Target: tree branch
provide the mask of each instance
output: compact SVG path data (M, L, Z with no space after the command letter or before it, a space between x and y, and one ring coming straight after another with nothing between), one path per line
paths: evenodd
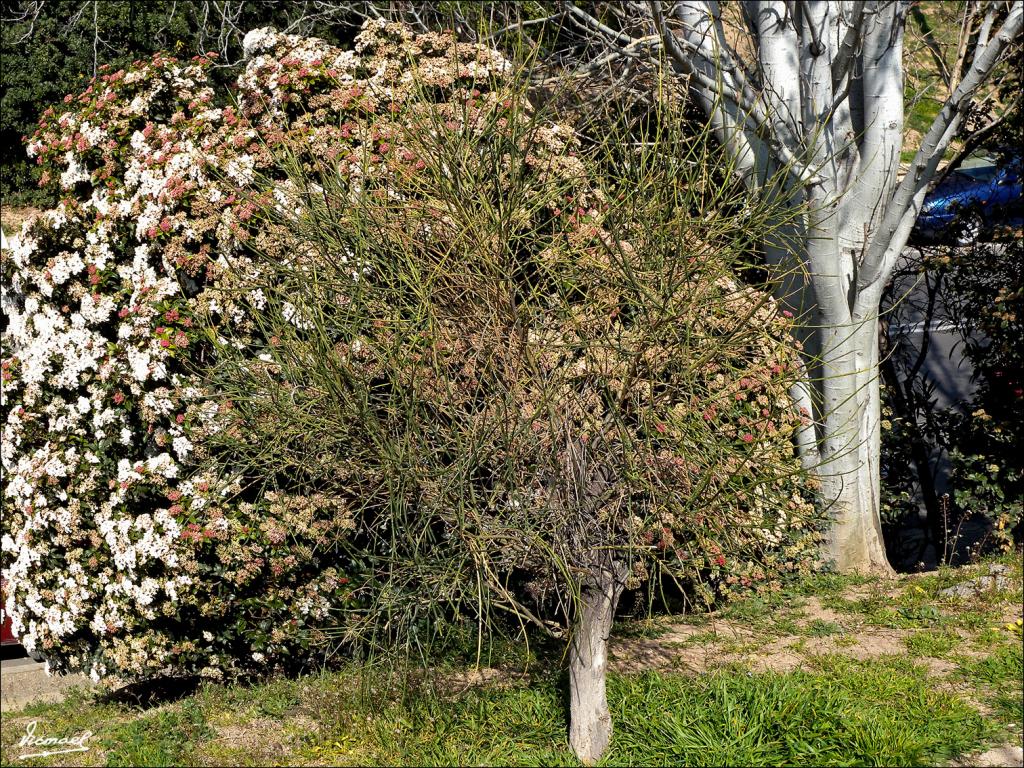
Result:
M844 2L841 7L840 20L847 25L846 32L839 45L832 63L832 74L834 87L838 87L839 83L849 75L851 67L861 43L860 33L865 4L862 0L857 0L853 2ZM845 11L850 11L848 19Z
M905 243L924 198L927 188L946 149L958 129L966 104L997 64L1002 53L1019 35L1024 24L1024 2L1015 0L1005 21L997 33L982 50L976 52L970 69L943 107L927 133L906 175L895 191L887 206L880 226L874 234L866 256L858 283L858 288L865 302L877 301L899 254Z
M660 0L651 0L652 15L664 47L679 71L690 76L691 83L723 144L730 147L740 169L747 179L754 180L757 166L754 147L765 140L780 160L780 166L798 178L801 183L821 183L822 179L773 129L761 105L761 99L739 69L721 52L709 49L704 43L711 25L710 9L699 3L689 2L676 10L684 25L682 37L677 36L667 24ZM693 53L693 57L687 55L684 48Z
M984 144L1006 120L1010 115L1015 114L1019 107L1022 98L1018 94L1005 108L1002 114L978 130L970 134L964 142L963 146L935 177L934 183L938 185L973 152Z
M886 207L878 202L889 200L896 185L903 138L904 114L903 49L901 27L903 20L894 3L875 10L865 19L862 46L862 76L859 83L850 84L852 89L860 85L860 101L863 111L863 128L858 138L858 167L852 171L852 182L840 205L842 231L851 233L856 242L862 242L865 228L869 234L875 230ZM865 251L857 255L862 263Z
M627 45L633 42L633 38L629 35L615 30L607 26L594 17L578 8L574 3L565 0L562 4L563 9L568 12L570 20L576 20L576 24L581 24L586 28L596 31L623 45Z

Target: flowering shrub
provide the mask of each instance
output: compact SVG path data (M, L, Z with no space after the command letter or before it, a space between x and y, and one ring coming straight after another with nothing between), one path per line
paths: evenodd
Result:
M234 107L214 108L206 57L183 63L164 55L101 76L60 110L47 110L28 148L62 202L25 226L12 252L3 254L2 462L4 507L2 561L14 631L57 666L114 682L165 673L232 674L260 672L361 623L385 593L413 595L428 582L388 582L379 563L404 551L393 539L420 532L420 547L461 551L465 571L495 564L494 587L509 594L520 571L537 596L553 581L530 537L493 538L480 558L465 543L486 541L488 526L557 533L568 548L575 532L597 523L611 543L633 552L631 584L646 578L648 561L668 563L675 575L719 585L769 584L780 567L810 567L812 515L787 447L795 416L784 393L795 367L783 319L765 296L732 284L707 239L673 281L651 294L667 264L665 245L627 219L613 238L611 194L591 182L570 131L534 119L499 53L370 21L348 51L262 29L249 34ZM584 445L622 489L615 506L604 500L581 517L567 515L566 474ZM459 484L409 469L459 466ZM441 275L428 302L419 287L427 274ZM437 604L458 589L439 578ZM443 178L464 180L461 188L437 186ZM644 314L655 297L661 313Z

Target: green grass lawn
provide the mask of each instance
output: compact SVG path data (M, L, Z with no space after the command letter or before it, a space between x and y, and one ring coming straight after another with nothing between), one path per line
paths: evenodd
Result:
M1019 559L1008 558L1014 588L967 601L941 599L939 590L985 570L947 570L931 575L879 582L857 577L822 576L794 586L781 595L736 603L715 615L665 623L638 622L621 626L621 643L671 643L672 627L692 630L676 649L720 649L723 662L698 671L667 668L630 671L621 665L608 682L615 732L603 765L937 765L997 742L1020 743L1022 658L1020 627L1007 611L1019 613L1022 580ZM557 651L534 662L525 675L503 654L504 668L482 682L454 660L427 677L355 665L298 678L273 680L250 686L206 684L174 700L142 705L82 691L59 704L31 706L21 713L4 713L0 762L9 765L577 765L567 746L566 682ZM39 735L60 737L93 731L89 752L25 760L19 740L33 719ZM785 638L794 641L789 650L804 654L796 668L776 672L731 654L737 646L758 650ZM857 659L845 652L879 634L902 643L900 653ZM740 627L750 633L743 642L721 643L724 626ZM811 601L827 618L804 612Z
M558 673L539 674L508 688L474 688L459 695L419 694L405 697L384 682L367 687L357 671L350 670L294 681L279 681L244 689L209 686L180 701L143 711L77 696L60 705L32 708L16 721L5 717L3 762L13 763L19 753L16 743L21 720L36 719L49 735L67 735L92 729L97 748L64 764L149 765L258 765L262 764L379 765L577 765L566 745L565 682ZM786 674L754 674L739 667L696 677L653 673L611 677L609 695L616 727L613 742L604 765L928 765L982 746L997 730L959 697L934 689L925 669L905 659L865 662L824 656L814 668ZM51 764L49 757L18 764Z

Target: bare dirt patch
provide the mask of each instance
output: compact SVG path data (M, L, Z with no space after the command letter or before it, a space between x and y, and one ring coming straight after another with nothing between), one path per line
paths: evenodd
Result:
M22 224L30 218L42 212L42 209L29 206L20 207L5 205L0 208L0 225L4 231L9 234L16 234L20 231Z
M864 584L848 587L843 593L843 598L851 602L855 602L876 596L880 591L874 584ZM899 583L899 578L891 580L892 587L898 587Z
M1000 622L1004 624L1010 623L1011 624L1024 617L1024 606L1010 604L1005 607L1001 615Z
M729 648L750 643L755 640L756 634L748 628L727 620L713 618L711 622L702 625L680 624L669 624L666 631L655 638L612 638L610 645L610 666L617 671L631 673L652 669L661 670L678 670L696 674L727 663L730 656Z
M811 666L816 658L825 655L838 655L860 660L909 655L907 641L924 628L872 626L869 617L857 610L846 611L841 607L869 603L898 605L907 587L919 579L916 575L905 575L883 581L849 586L834 600L808 596L774 612L768 619L746 622L713 614L701 624L670 623L659 636L647 638L612 638L610 666L620 672L633 673L649 669L697 674L728 665L743 665L754 671L786 672ZM936 680L949 677L958 666L949 660L916 653L915 661L925 666ZM971 634L965 631L946 629L957 638L957 655L968 657L986 655L970 645ZM1021 607L1011 604L1002 611L1004 624L1014 622L1021 614ZM931 604L947 612L956 608L937 601ZM964 579L973 574L965 569Z
M215 765L226 756L224 752L242 754L256 760L258 764L272 764L290 753L294 739L285 729L280 721L264 718L255 718L245 722L214 726L215 736L208 741L203 751L214 760L208 764ZM316 724L310 720L307 724L312 728L316 728ZM295 723L295 717L290 722Z
M728 654L723 661L728 664L741 664L749 667L754 671L763 672L767 671L783 673L792 671L801 668L807 661L802 648L801 638L793 636L786 636L762 646L758 650L746 653L738 653Z
M797 619L797 625L804 629L817 622L841 625L845 622L849 622L850 618L848 614L838 612L824 606L818 597L807 597L799 608L803 615Z
M806 639L804 646L805 654L814 655L839 654L860 660L866 660L885 656L904 655L907 651L905 640L912 632L899 629L863 629L856 634L839 637L832 636Z
M472 688L477 688L485 686L496 689L507 689L527 678L526 673L521 671L489 667L482 667L462 672L440 675L431 680L436 686L439 682L442 688L457 694L461 694Z
M814 657L832 654L842 655L861 660L907 654L905 639L913 632L899 629L865 629L853 635L844 633L823 637L812 637L788 634L774 637L758 634L727 622L717 622L714 637L701 638L700 642L685 644L672 639L691 637L709 630L705 627L688 628L681 626L658 638L613 641L611 667L617 671L631 673L649 669L684 671L697 674L725 666L738 664L750 667L754 671L786 672L808 666ZM833 622L843 616L827 610L822 614ZM945 667L946 663L936 659L920 659L929 662L939 662L938 666ZM804 626L814 620L806 619Z
M1003 745L989 750L981 754L965 757L950 763L949 765L956 768L966 768L970 767L985 768L1021 768L1024 764L1024 749L1019 745Z

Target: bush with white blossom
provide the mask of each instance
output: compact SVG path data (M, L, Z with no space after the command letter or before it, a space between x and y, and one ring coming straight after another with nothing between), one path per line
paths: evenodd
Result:
M369 25L350 52L261 30L246 36L249 63L238 80L237 106L216 107L207 74L212 57L182 62L161 54L123 71L105 72L61 109L48 109L27 149L43 168L42 183L59 187L61 203L25 225L12 251L3 255L3 497L3 572L7 582L7 611L27 648L44 651L53 666L126 679L170 671L218 676L227 670L259 668L264 660L308 644L317 626L350 597L342 557L325 566L331 552L353 527L352 520L327 497L270 493L242 501L243 489L205 471L203 442L214 428L215 406L205 402L197 369L207 351L193 321L197 305L216 310L215 300L203 297L230 269L244 269L244 246L255 205L250 195L254 173L273 162L266 145L310 129L302 120L281 119L305 106L336 116L372 109L378 87L407 62L393 40L408 39L381 25ZM506 66L496 54L436 39L435 69L472 78ZM345 124L311 131L310 145L337 143L350 129Z

